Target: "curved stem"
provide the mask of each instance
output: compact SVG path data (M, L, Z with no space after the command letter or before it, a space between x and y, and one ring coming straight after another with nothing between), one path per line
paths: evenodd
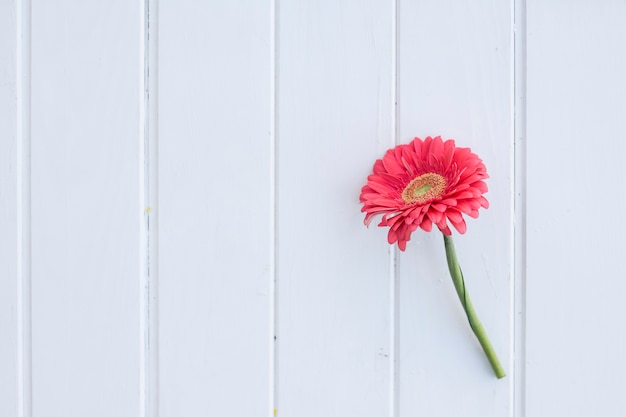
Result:
M467 316L471 328L476 336L492 367L498 379L503 378L506 374L474 309L470 298L465 286L463 275L457 259L453 241L451 236L444 235L444 241L448 266L452 280L462 306Z

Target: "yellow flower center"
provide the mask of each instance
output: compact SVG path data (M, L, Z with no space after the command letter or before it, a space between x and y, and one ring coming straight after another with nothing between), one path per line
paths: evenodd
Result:
M419 176L411 181L402 192L401 197L406 204L415 204L413 203L423 204L439 196L444 192L446 185L446 181L444 177L435 173L427 173Z

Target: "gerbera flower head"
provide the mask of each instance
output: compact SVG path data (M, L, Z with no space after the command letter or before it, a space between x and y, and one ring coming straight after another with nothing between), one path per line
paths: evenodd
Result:
M431 232L433 224L448 237L452 234L447 221L461 234L465 233L466 225L463 214L476 218L480 207L488 208L488 201L482 196L488 189L484 181L488 176L485 166L481 159L468 148L456 147L453 139L444 141L438 135L437 137L416 138L408 144L400 145L388 150L383 157L375 162L372 174L368 176L367 184L361 189L360 200L363 204L361 211L366 213L364 224L369 225L375 216L382 215L380 227L389 227L388 240L390 244L397 243L400 250L404 251L412 233L418 228Z

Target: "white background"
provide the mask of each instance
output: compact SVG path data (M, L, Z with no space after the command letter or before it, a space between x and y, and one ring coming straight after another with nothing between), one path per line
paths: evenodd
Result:
M626 288L623 154L626 150L626 5L623 1L457 0L213 0L86 1L0 0L0 417L219 416L462 417L626 416ZM455 238L469 293L509 376L497 381L472 334L447 274L441 233L416 231L404 254L386 244L386 230L363 226L358 195L375 160L389 147L428 135L443 135L479 154L489 170L489 209L468 223L468 233Z

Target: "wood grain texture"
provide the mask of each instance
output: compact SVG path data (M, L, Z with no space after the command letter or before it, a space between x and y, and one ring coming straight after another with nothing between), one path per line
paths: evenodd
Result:
M0 331L1 335L0 350L0 416L17 416L18 398L18 283L18 170L17 93L17 38L17 1L5 1L0 3Z
M626 151L626 56L624 51L626 4L620 1L584 2L545 2L528 0L528 45L527 236L527 416L559 415L586 416L590 415L621 416L626 414L626 400L623 393L626 382L626 307L622 299L626 289L626 267L624 263L626 220L621 214L624 187L623 156ZM608 200L616 213L600 217L600 208Z
M205 2L187 1L162 1L159 6L159 201L157 207L159 222L160 412L162 417L189 415L267 416L271 414L270 358L271 276L271 184L270 167L271 145L270 2L230 1Z
M136 416L139 411L139 267L141 261L139 187L139 39L140 33L138 4L124 1L68 1L52 2L33 0L32 8L32 284L33 414L44 416Z
M393 358L390 336L393 319L391 315L388 248L384 231L373 227L368 231L364 226L358 197L374 162L392 142L392 81L393 27L392 2L374 1L314 1L281 3L279 8L278 87L278 414L286 416L387 416L392 405L390 362Z
M460 4L454 1L399 1L398 70L399 142L406 143L416 136L439 135L456 140L457 146L469 147L482 158L490 175L488 198L491 208L481 211L479 219L468 219L466 235L453 234L468 290L478 314L509 377L497 380L472 333L455 292L447 270L442 233L416 231L406 251L399 256L399 416L507 416L511 401L509 392L513 379L510 353L512 262L512 125L512 52L511 3L483 1Z

